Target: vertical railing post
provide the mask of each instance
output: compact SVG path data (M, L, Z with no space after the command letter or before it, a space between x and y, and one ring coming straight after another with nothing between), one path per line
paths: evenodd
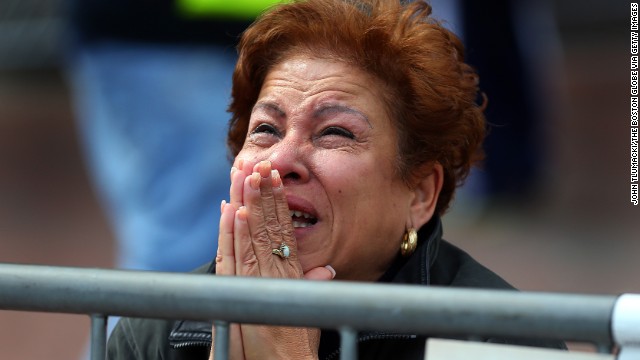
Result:
M355 360L358 358L357 339L357 331L351 328L344 327L340 329L341 342L340 343L341 349L340 356L340 360Z
M107 316L100 314L92 314L91 319L90 350L91 360L106 360L106 338L107 320Z
M597 353L606 354L611 354L613 350L613 346L610 344L598 344L597 343L596 348Z
M223 321L214 321L215 330L214 349L214 360L228 360L229 356L229 347L230 333L229 329L230 323Z
M613 309L611 324L611 329L614 340L620 349L617 358L619 360L636 360L640 359L640 294L622 294L617 299Z

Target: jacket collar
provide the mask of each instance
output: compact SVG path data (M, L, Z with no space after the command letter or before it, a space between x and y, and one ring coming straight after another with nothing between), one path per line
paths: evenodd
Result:
M428 285L431 283L430 276L430 270L437 256L442 234L442 227L440 218L436 215L418 231L418 244L414 254L408 257L404 257L399 254L394 262L389 269L378 281L382 283Z

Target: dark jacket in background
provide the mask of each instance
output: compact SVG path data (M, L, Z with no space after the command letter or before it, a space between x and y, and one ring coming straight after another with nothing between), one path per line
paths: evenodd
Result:
M436 217L419 231L419 247L410 258L399 257L388 271L379 281L385 283L426 285L497 289L514 289L507 282L477 262L466 253L453 245L441 239L442 231L440 219ZM108 359L117 360L149 359L182 360L208 359L211 343L211 323L205 322L123 318L118 324L109 341L108 348ZM429 336L408 333L404 334L380 332L361 332L358 338L360 360L391 359L424 360L425 341ZM321 360L339 359L339 335L336 331L322 330L319 356ZM533 339L483 338L487 342L566 349L561 341L543 341ZM213 264L199 269L199 272L214 272Z

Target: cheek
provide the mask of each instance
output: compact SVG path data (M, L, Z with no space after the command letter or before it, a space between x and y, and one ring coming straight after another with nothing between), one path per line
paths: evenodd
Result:
M384 158L378 157L373 154L361 154L357 156L326 156L315 164L321 164L316 171L329 196L338 197L334 199L342 202L348 200L353 201L357 199L366 203L385 197L387 193L397 190L397 180L391 162Z
M394 198L389 199L389 194L395 191L390 178L388 178L377 169L371 167L361 166L363 164L351 164L343 162L339 165L332 167L329 174L324 179L323 186L333 205L335 207L333 211L341 215L347 213L351 219L362 215L364 219L369 219L372 213L378 213L384 210L383 208L390 205L390 201L396 202Z
M336 197L334 200L352 199L363 195L363 190L366 189L367 172L360 169L351 162L343 161L335 161L316 173L327 193L330 196Z
M266 156L260 152L253 149L251 149L243 148L238 154L235 159L242 159L246 162L244 163L256 164L261 161L266 159Z

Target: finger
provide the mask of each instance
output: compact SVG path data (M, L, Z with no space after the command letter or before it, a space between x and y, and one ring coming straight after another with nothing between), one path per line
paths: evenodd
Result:
M233 165L234 168L241 171L242 172L246 175L248 175L252 173L254 168L257 163L255 161L241 158L240 157L236 157L236 158Z
M237 169L243 170L244 159L240 157L236 157L232 166Z
M233 167L231 171L230 203L233 207L235 211L236 210L243 205L243 188L244 180L247 175L242 171L235 167Z
M283 242L283 227L280 221L282 214L278 213L277 203L274 192L274 183L278 180L281 180L278 175L278 179L274 179L274 172L278 172L271 169L271 162L265 161L257 165L261 179L260 184L260 196L265 229L270 240L272 248L278 248ZM282 218L290 223L291 219L290 214ZM284 202L284 207L286 207L286 213L289 214L285 197ZM292 228L291 228L288 234L292 240ZM286 244L291 247L290 243ZM281 194L284 197L283 191Z
M228 358L236 360L236 359L245 360L242 337L240 324L231 323L229 327L229 349ZM212 339L210 355L209 360L215 360L214 353L215 355L215 325L212 328Z
M243 194L243 186L245 178L251 174L252 170L255 165L255 162L240 158L236 156L230 175L231 179L230 196L230 203L235 207L236 211L240 206L244 205Z
M230 346L229 359L238 359L243 360L245 359L243 342L242 337L240 324L232 323L230 326Z
M295 327L273 326L241 324L241 329L246 359L318 359L318 349L320 334L320 330L316 329Z
M297 246L294 235L294 230L290 210L287 201L282 181L278 171L276 170L271 170L272 184L272 191L277 219L279 226L279 237L290 249L290 256L289 260L297 264Z
M227 203L223 200L221 207L221 214L219 235L218 244L218 256L216 259L216 273L219 275L235 275L234 236L234 232L235 210L232 205ZM231 359L244 359L241 333L239 324L230 324L230 341L229 354ZM215 328L211 330L213 335L212 342L212 346L210 359L214 359L215 347L214 349Z
M329 265L328 266L314 268L310 270L304 274L304 279L309 280L318 280L322 281L331 280L335 277L336 273L334 269Z
M247 208L243 206L235 212L234 227L234 237L235 267L235 274L242 276L252 276L256 277L260 276L260 268L253 248L249 228L247 221Z
M238 163L238 169L242 170L246 175L252 174L253 170L252 170L257 163L255 160L241 159L240 160L242 161Z
M218 248L216 259L216 273L222 275L235 275L234 234L234 219L235 213L232 206L223 201L221 208L221 214L219 227Z
M272 241L267 230L267 221L265 218L265 211L261 192L263 179L259 173L254 173L245 180L244 197L247 210L247 220L249 227L249 231L254 252L258 262L264 274L271 274L272 277L276 275L272 272L274 264L272 250L280 245L280 240ZM273 209L269 215L271 222L278 222L275 213ZM269 182L271 178L266 178ZM272 204L274 199L271 199Z

